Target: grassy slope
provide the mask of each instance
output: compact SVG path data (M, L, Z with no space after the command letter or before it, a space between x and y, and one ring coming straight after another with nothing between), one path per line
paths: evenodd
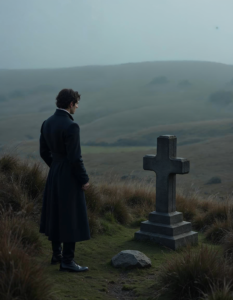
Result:
M45 236L42 236L43 244L43 255L38 258L45 268L54 284L54 291L57 291L57 299L62 300L67 298L83 300L86 299L90 300L99 299L124 299L127 295L139 300L151 296L148 289L155 283L157 273L160 265L172 256L175 252L151 243L136 242L133 238L134 234L139 228L134 228L119 226L114 226L108 235L101 235L88 241L82 242L76 244L75 261L81 265L86 265L90 268L88 272L75 274L73 273L62 273L58 271L60 265L50 266L51 252L51 247L50 243ZM116 269L112 267L110 262L112 257L122 250L130 250L128 249L141 251L151 259L152 263L152 267L148 269L136 269L128 271L120 269ZM203 236L199 234L199 243L203 243ZM127 291L122 291L123 286Z
M233 140L232 134L220 137L213 137L208 140L193 144L178 145L177 156L186 158L190 160L190 173L186 175L177 175L177 182L178 188L193 189L197 190L202 194L218 194L222 195L231 194L233 189L232 176L232 170L233 160L232 156ZM84 162L88 172L92 176L108 176L112 174L122 176L132 174L139 178L145 177L154 180L155 176L153 172L143 171L142 159L145 154L156 154L156 147L94 147L82 146ZM24 156L29 153L34 157L38 157L38 141L29 141L18 146L18 152ZM213 176L219 176L223 183L208 185L204 184ZM221 127L217 121L215 129L221 133ZM196 131L202 130L193 126L190 130ZM184 133L184 141L189 138ZM229 123L225 122L224 128ZM14 153L13 148L10 152ZM208 129L208 121L206 127ZM156 142L156 133L155 140Z
M178 185L194 186L207 193L230 193L233 189L231 184L232 146L232 106L217 108L208 103L208 98L211 93L221 89L233 89L227 84L233 77L233 66L215 63L199 62L148 62L111 66L95 66L50 70L0 70L0 93L8 97L8 101L0 102L0 147L7 143L13 144L23 155L38 156L38 142L40 127L43 121L54 112L54 99L58 90L64 87L72 87L79 90L82 94L80 108L75 116L75 120L81 125L81 139L82 143L91 141L115 143L120 139L137 142L143 148L83 147L84 159L88 172L103 174L110 172L117 173L122 176L133 172L136 176L147 176L154 179L152 172L146 172L142 170L142 157L147 153L155 153L156 137L162 134L175 134L178 139L178 154L191 160L191 171L189 175L177 176ZM167 76L169 83L163 86L149 86L150 81L157 76ZM208 186L203 184L213 176L221 176L222 184ZM191 82L191 86L187 88L176 87L180 81L186 79ZM10 96L13 91L20 91L24 95L17 98ZM20 145L21 141L28 141Z
M1 94L7 97L7 101L0 102L0 125L1 143L25 140L32 138L38 138L41 122L54 112L54 103L57 91L65 87L72 87L79 90L82 95L80 107L75 119L82 127L82 142L101 140L110 142L127 135L131 135L138 131L157 125L173 124L183 122L198 121L230 118L232 113L232 107L217 109L211 106L207 101L210 94L220 89L231 89L227 84L233 77L233 66L215 63L199 62L147 62L143 63L127 64L112 66L96 66L49 70L0 70L0 86ZM155 86L147 85L157 76L166 76L170 82L163 86ZM181 88L177 86L181 80L189 80L192 84L187 88ZM17 93L18 97L13 98L12 94Z

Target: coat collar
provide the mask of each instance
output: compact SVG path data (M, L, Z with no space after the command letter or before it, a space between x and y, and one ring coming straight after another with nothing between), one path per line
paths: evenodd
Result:
M70 116L72 115L67 112L63 110L57 109L56 110L54 114L56 115L63 116L67 117L66 116L70 118L72 120L74 120L72 116Z

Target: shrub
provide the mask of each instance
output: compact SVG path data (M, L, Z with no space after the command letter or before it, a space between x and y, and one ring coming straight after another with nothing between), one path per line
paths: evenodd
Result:
M158 284L162 293L172 300L192 299L196 299L202 295L211 291L211 285L214 284L219 283L223 284L224 277L226 278L228 271L228 266L226 261L222 258L217 250L203 245L200 249L196 250L197 249L192 250L189 248L178 254L161 267L158 279Z

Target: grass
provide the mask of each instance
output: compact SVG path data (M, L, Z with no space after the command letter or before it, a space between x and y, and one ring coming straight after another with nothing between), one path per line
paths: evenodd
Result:
M0 298L6 300L10 300L17 299L50 300L54 299L50 281L48 277L45 273L43 267L36 263L34 259L28 255L24 248L20 247L17 240L10 242L1 238L0 265Z
M124 286L130 286L138 297L143 297L145 288L151 286L154 282L160 264L173 255L172 251L154 244L137 242L133 239L135 231L139 229L127 227L121 225L118 229L111 237L107 235L99 235L88 241L77 243L75 255L75 260L81 265L86 265L90 268L88 273L73 274L69 273L64 274L58 271L59 266L50 266L49 264L51 253L51 247L46 237L42 237L44 248L43 255L38 258L39 261L43 261L48 274L52 281L54 288L57 292L57 299L62 300L68 297L75 299L115 299L114 294L114 289L118 289L121 291ZM127 270L116 269L111 266L111 258L119 252L126 249L138 250L146 254L152 261L152 268L145 270L141 269ZM124 288L122 293L124 294Z
M122 181L116 176L94 180L86 193L89 220L92 238L88 241L77 243L76 247L75 260L81 265L87 265L90 269L89 273L71 274L58 272L59 266L51 266L50 261L52 253L51 244L45 236L38 234L38 226L42 197L46 174L38 163L30 163L8 155L0 158L1 209L0 220L0 242L4 247L4 251L0 251L0 272L5 273L0 279L0 291L5 299L14 300L13 290L17 290L18 299L27 299L34 300L51 299L62 300L68 297L75 299L116 299L117 295L134 299L182 299L195 299L202 297L218 297L223 294L228 297L228 289L232 289L230 278L232 278L233 272L229 263L233 250L231 218L233 209L231 200L219 202L212 198L204 199L196 194L187 194L179 192L177 196L177 210L183 211L185 220L193 221L194 228L200 229L199 240L200 245L194 248L182 249L176 252L150 242L139 242L134 240L134 234L140 226L140 222L148 218L148 213L154 210L156 196L153 183L145 181L129 180ZM127 249L138 250L146 254L152 260L152 268L143 270L137 269L130 270L114 269L111 264L111 258L119 252ZM15 288L7 289L7 283L13 280ZM10 258L15 268L8 267L7 262ZM38 294L42 288L44 293ZM18 271L19 278L14 274ZM14 254L9 257L9 252Z
M1 103L0 118L2 143L23 140L38 139L40 130L40 124L55 111L55 98L59 90L65 85L75 85L78 81L82 97L79 110L74 119L82 126L82 139L84 143L99 141L115 142L129 135L141 137L137 132L159 125L172 125L166 133L174 130L174 124L180 121L184 122L222 119L231 118L231 112L227 109L217 109L213 104L207 102L209 95L225 86L230 80L229 71L233 67L208 62L146 62L144 63L124 64L116 66L102 66L75 68L69 68L57 70L34 70L29 72L25 70L11 70L10 72L2 70L1 75L1 94L8 99ZM170 80L165 88L155 87L149 87L148 83L159 76L165 76ZM191 86L187 89L181 89L176 86L182 80L190 80ZM189 130L186 130L186 126L182 126L182 130L190 137ZM198 133L202 134L206 127L199 127ZM50 89L43 89L44 81ZM17 90L19 91L18 97L14 95ZM229 132L229 127L222 131ZM214 132L218 131L219 126ZM144 136L141 141L144 142Z
M223 239L227 233L228 232L231 230L232 226L227 220L223 221L219 221L218 219L206 230L205 234L205 238L215 244L219 244Z
M198 249L193 249L189 248L177 254L163 266L161 267L158 279L158 289L171 300L177 300L196 299L200 298L203 293L207 293L211 291L211 284L221 284L222 287L225 280L229 281L227 283L231 284L231 279L232 269L229 270L228 262L225 260L218 249L203 245Z
M224 280L223 285L218 283L211 286L211 291L207 294L205 294L203 298L200 299L203 300L233 300L232 288L232 284L226 283Z
M137 146L132 146L120 147L116 147L108 146L110 147L96 146L82 146L82 153L85 154L89 154L106 153L116 153L120 152L124 153L127 152L142 151L146 151L151 147Z

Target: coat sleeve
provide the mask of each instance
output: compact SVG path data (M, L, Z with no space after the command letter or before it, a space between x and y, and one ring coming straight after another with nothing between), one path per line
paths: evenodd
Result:
M73 174L82 185L87 183L89 180L89 178L86 171L81 154L80 137L80 131L79 127L77 123L74 123L70 125L66 131L65 136L65 142L67 157L68 160L72 169Z
M44 121L41 127L40 144L40 155L41 157L49 167L51 166L52 162L52 157L51 152L49 148L43 135L43 126L45 122L46 121Z

